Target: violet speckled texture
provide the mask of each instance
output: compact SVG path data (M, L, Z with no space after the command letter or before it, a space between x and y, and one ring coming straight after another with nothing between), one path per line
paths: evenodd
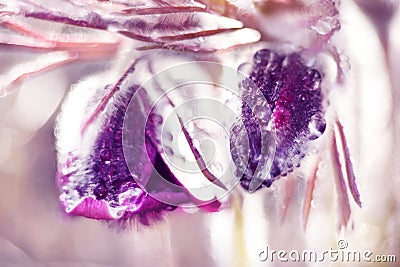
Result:
M162 157L161 139L157 136L163 120L161 115L154 113L146 88L133 84L129 76L134 70L133 66L119 80L114 88L107 87L99 90L88 98L88 106L100 107L104 99L107 99L104 111L99 112L94 120L85 118L78 124L88 126L83 135L79 135L80 142L64 156L67 160L61 161L59 179L61 194L60 198L68 214L81 215L91 218L122 221L138 217L142 224L149 224L153 217L157 218L165 210L172 210L181 205L190 203L200 207L204 204L193 196L179 181L179 177L175 177ZM306 66L298 54L281 55L263 48L254 55L248 80L241 84L242 102L241 118L243 123L232 129L231 137L234 141L231 145L232 157L236 164L239 157L242 162L247 154L248 158L243 175L237 173L243 187L252 191L259 188L263 185L268 187L277 178L285 175L299 165L305 154L308 141L318 138L325 131L325 122L323 116L321 85L321 76L318 71ZM209 211L218 210L220 204L216 199L215 203L202 207ZM270 150L268 140L275 142L275 151ZM104 98L109 92L114 92L111 98ZM252 185L251 180L256 177L257 184ZM170 184L178 185L173 190Z
M269 187L273 181L300 166L300 161L305 155L305 151L308 141L318 138L325 130L326 125L323 116L323 98L321 90L321 76L318 71L306 66L299 54L295 53L286 55L277 53L267 49L262 49L255 53L249 77L257 88L250 86L246 87L246 83L242 83L244 98L255 94L254 90L260 90L271 108L272 115L266 113L267 120L272 120L272 128L276 133L276 148L269 175L264 178L263 185ZM259 120L255 118L255 114L244 101L242 107L242 119L247 132L251 150L247 166L247 170L241 178L241 183L245 190L249 188L250 182L262 155L260 151L261 136Z
M162 161L155 146L157 140L154 135L156 126L152 120L147 118L146 111L146 92L136 85L119 88L117 92L107 104L103 113L99 114L101 123L91 122L90 127L96 127L95 142L87 144L68 155L66 161L59 166L60 170L58 180L61 190L60 198L68 214L81 215L91 218L99 219L124 221L133 218L138 219L141 224L147 225L153 220L158 218L163 210L172 210L177 208L156 199L173 199L176 203L188 202L189 198L184 192L169 192L159 183L152 181L158 181L157 174L171 182L178 183ZM124 123L128 104L136 93L140 95L132 100L135 108L133 116L129 116L129 121ZM124 154L123 145L127 147L135 157L127 159ZM123 144L123 131L127 139L135 141ZM146 133L140 131L142 125L146 125ZM90 153L88 157L84 156L83 150ZM127 163L134 162L129 170ZM144 190L143 185L150 191ZM152 183L158 185L153 187Z

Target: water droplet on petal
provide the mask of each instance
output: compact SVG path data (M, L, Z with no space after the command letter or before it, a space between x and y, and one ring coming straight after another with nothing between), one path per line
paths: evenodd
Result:
M255 110L255 116L260 119L262 120L266 118L269 118L270 117L270 113L268 109L269 108L267 108L260 107Z
M246 95L247 92L251 92L256 90L256 86L254 82L250 79L248 78L244 78L239 84L239 92L245 97L249 97L247 93ZM247 101L246 98L245 101Z
M236 158L238 156L238 152L236 148L234 146L231 150L231 156Z
M333 31L338 30L340 27L340 22L338 19L330 17L328 17L318 21L312 28L313 29L319 34L322 35L326 35L332 32Z
M190 206L183 206L183 208L182 208L185 212L190 213L194 213L200 210L199 209L197 206L192 205Z
M317 202L314 198L311 202L311 207L313 208L317 208L319 205L318 200Z
M241 124L235 124L232 129L231 132L232 130L232 134L238 136L242 129L243 128L239 125Z
M311 67L315 65L316 59L315 57L310 57L312 58L307 58L305 62L305 64L307 67Z
M247 77L249 77L253 69L253 68L252 64L248 63L244 63L242 64L238 67L238 71L239 75L243 75Z
M253 57L253 62L257 64L261 64L265 65L268 64L269 61L271 56L271 51L267 49L262 49L258 51L257 51Z
M98 200L103 199L105 198L107 194L107 190L105 186L101 184L97 186L93 191L93 193Z
M346 72L350 70L351 69L351 65L348 59L346 60L341 60L339 64L340 67L342 71Z
M303 81L303 85L307 87L310 90L316 90L320 88L321 79L322 79L320 74L317 70L313 69L307 69L307 70L302 80Z
M325 120L321 114L319 113L315 113L311 118L309 125L309 131L310 135L309 138L310 140L314 140L321 136L324 132L326 128L326 124Z
M110 161L111 159L111 153L109 149L103 149L100 151L100 155L99 155L101 160L105 162Z
M272 184L269 189L273 192L276 192L278 189L278 187L274 184Z

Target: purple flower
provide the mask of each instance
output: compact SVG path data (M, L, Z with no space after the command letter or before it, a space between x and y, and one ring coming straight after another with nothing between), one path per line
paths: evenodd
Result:
M295 168L300 166L301 159L305 156L307 141L317 139L326 129L322 105L323 97L321 90L321 76L318 71L306 66L298 53L287 54L280 54L267 49L261 49L254 54L249 77L250 82L246 81L241 84L243 91L242 118L249 141L250 154L247 167L241 180L242 186L248 190L251 186L251 179L260 179L259 187L263 185L269 187L273 181L281 176L285 176ZM261 150L261 139L269 134L269 138L276 138L276 149L268 174L260 178L256 171L258 164L266 158L272 156L263 154ZM248 105L249 100L257 95L257 90L261 91L263 97L255 97L256 104L255 111ZM236 151L241 146L240 142L233 142L232 146ZM259 128L270 128L266 131Z
M137 219L143 224L147 225L153 220L159 218L164 210L171 211L181 204L188 204L193 203L210 211L219 209L219 202L213 201L205 203L193 197L182 185L170 170L160 153L159 147L160 137L156 134L163 118L152 111L146 90L135 84L129 84L129 75L136 71L133 65L120 79L114 87L109 86L90 89L86 88L89 92L81 107L76 106L77 98L82 98L82 88L75 88L70 94L58 122L56 133L58 138L59 156L59 171L57 180L61 191L60 199L67 213L74 215L80 215L95 219L116 220L124 221L132 218ZM77 136L78 142L69 147L65 139ZM72 118L71 113L80 108L80 118ZM175 184L179 190L172 190L168 183Z
M238 93L239 109L235 111L238 118L233 124L228 120L221 122L231 136L227 138L216 135L198 127L202 139L213 139L222 153L232 157L236 170L234 177L249 191L271 186L272 182L299 167L307 152L309 141L316 139L325 132L325 126L321 73L304 62L303 58L316 60L319 52L330 54L338 63L337 74L339 80L343 75L336 48L328 42L340 26L336 1L259 1L255 4L245 1L235 4L228 1L156 1L139 2L120 1L107 5L98 1L90 5L83 1L57 1L57 6L22 0L0 5L0 16L5 18L5 27L17 33L1 43L49 51L57 50L56 58L33 66L31 72L16 72L0 93L9 93L11 87L27 77L63 64L85 59L118 58L125 67L133 62L123 75L119 74L123 66L107 66L108 70L80 84L69 93L56 127L59 170L57 180L61 192L60 199L67 213L100 219L124 221L134 217L147 224L164 211L187 205L200 206L208 210L218 210L221 204L215 192L201 197L190 188L187 174L183 174L168 159L168 154L176 156L181 149L194 158L193 163L200 176L191 176L201 184L210 182L221 190L232 190L218 173L229 170L229 163L209 164L193 131L179 113L173 116L182 134L180 141L186 148L164 146L161 134L170 109L179 109L176 100L187 97L187 92L165 97L165 107L154 107L159 95L168 95L164 87L170 85L170 76L160 82L155 78L154 85L144 85L146 81L175 62L189 61L223 63L236 70L239 66L247 66L246 77L233 86ZM35 19L77 27L89 35L93 29L106 31L105 37L98 40L70 41L81 37L73 29L66 39L52 38L27 25L26 19ZM218 83L224 72L209 66L206 72L211 78L208 82L212 84ZM349 182L354 197L358 198L354 175L349 175ZM230 143L230 153L220 148L226 138ZM259 49L263 47L278 47L284 43L292 44L282 49ZM352 172L349 157L346 157L346 171ZM197 91L191 95L208 91L195 85ZM201 77L201 68L196 68L195 72ZM211 99L215 91L206 95ZM252 59L252 63L242 64ZM323 63L317 65L323 69Z

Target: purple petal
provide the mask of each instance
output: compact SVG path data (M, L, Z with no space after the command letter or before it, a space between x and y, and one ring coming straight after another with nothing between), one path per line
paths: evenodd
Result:
M73 90L64 107L57 128L59 155L59 168L58 181L61 192L60 198L67 213L84 216L96 219L114 219L127 218L133 215L173 208L172 206L159 201L148 195L139 185L147 185L153 172L153 165L157 159L157 152L147 136L151 136L152 127L145 133L134 129L145 124L147 119L143 104L146 100L145 91L136 85L128 86L126 82L121 84L117 91L108 101L101 112L95 117L85 110L81 117L71 117L75 109L79 109L76 103L87 94L87 100L82 102L97 111L98 103L103 103L100 95L107 95L111 89L107 87L101 90L94 90L91 95L78 90L82 90L86 88L77 88ZM135 107L134 120L130 120L124 128L125 133L130 140L134 140L131 147L127 148L134 157L126 159L123 149L123 132L125 113L132 97L135 93L139 94L133 106ZM189 198L183 197L181 192L172 192L166 197L171 198L176 196L179 200L187 202ZM67 147L68 137L73 139L75 134L77 142L71 142ZM86 126L85 131L81 134L82 125ZM74 127L67 129L71 125L76 125ZM163 188L158 188L161 193Z
M295 53L286 55L277 53L267 49L261 49L254 55L252 67L249 77L255 88L247 83L242 83L244 100L256 94L259 89L265 98L264 105L271 107L273 117L269 118L270 114L266 113L265 118L269 121L262 124L262 120L257 119L253 111L244 103L242 107L242 117L248 136L251 150L249 159L248 170L242 178L242 184L245 188L249 187L252 177L260 160L269 155L260 154L260 144L262 136L260 129L266 128L270 120L272 124L272 128L276 133L276 148L271 168L262 183L266 186L270 186L274 180L281 176L285 176L296 167L300 166L300 161L304 157L307 141L317 139L325 130L325 121L323 117L323 112L321 86L321 75L317 70L307 67L303 62L299 54Z
M116 32L133 39L153 44L149 47L172 48L199 51L213 51L230 47L237 45L255 42L261 38L258 31L246 28L241 21L214 13L206 9L204 5L178 1L167 5L153 5L149 3L126 9L122 9L117 12L112 11L120 5L115 4L107 9L98 3L90 6L84 4L78 5L64 1L57 1L57 4L46 5L42 3L34 4L27 1L19 1L3 10L18 18L20 16L61 23L86 28L105 30ZM193 9L198 10L194 13Z

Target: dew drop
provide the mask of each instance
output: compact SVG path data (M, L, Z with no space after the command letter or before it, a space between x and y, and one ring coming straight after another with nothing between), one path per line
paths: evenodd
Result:
M249 77L253 70L253 68L252 64L248 63L244 63L242 64L238 67L238 71L239 75L243 75L247 77Z
M250 182L251 181L247 180L244 179L240 181L241 186L245 189L248 190L250 186Z
M339 57L341 61L349 61L349 56L343 53L342 54L341 53Z
M176 209L177 207L178 206L166 205L164 208L164 210L168 211L172 211Z
M183 208L183 212L184 211L188 213L194 213L199 211L199 208L196 206L192 205L190 206L183 206L182 210Z
M100 200L105 198L107 194L107 190L105 186L101 184L99 185L94 189L93 194L95 195L96 199Z
M332 32L333 31L338 30L340 27L340 22L338 19L330 17L328 17L318 21L312 28L314 30L319 34L322 35L326 35Z
M315 113L311 118L309 125L309 138L310 140L314 140L320 137L324 132L326 128L326 124L325 120L321 114L319 113Z
M313 208L317 208L319 205L318 200L317 202L314 198L311 202L311 207Z
M101 160L105 162L110 161L111 159L111 153L109 149L103 149L100 151L100 155L99 155Z
M269 189L270 189L270 191L274 192L278 191L278 187L274 184L272 184Z
M244 78L239 84L239 93L240 93L245 96L242 97L249 97L248 92L256 91L256 86L254 82L249 78ZM250 102L248 100L244 99L246 102Z
M305 74L304 78L303 79L303 85L307 87L307 88L311 90L315 90L319 89L321 81L321 76L319 72L317 70L313 69L308 69Z
M266 100L264 101L258 101L254 110L255 116L260 119L262 120L265 119L268 121L271 114L269 110L269 106L267 105Z
M315 65L316 59L315 57L310 57L312 58L307 58L305 64L307 67L311 67Z
M253 57L253 62L257 64L261 64L265 65L268 64L269 61L271 56L271 51L267 49L262 49L258 51L257 51Z
M231 150L231 153L232 157L237 157L238 156L238 152L236 148L234 146Z
M342 71L346 72L350 70L351 69L351 65L348 58L346 59L341 59L339 65Z

